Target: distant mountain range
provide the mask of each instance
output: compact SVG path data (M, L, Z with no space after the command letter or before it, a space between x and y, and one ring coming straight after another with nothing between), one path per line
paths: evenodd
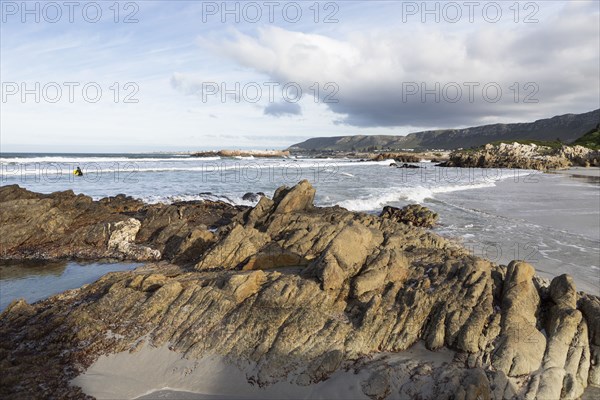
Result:
M552 141L558 139L567 144L574 141L595 127L600 123L600 109L582 114L567 114L529 123L496 124L460 129L450 129L416 132L404 136L382 135L363 135L313 138L293 145L288 149L293 152L312 151L361 151L413 149L418 150L451 149L477 147L491 142L500 141L525 140L539 140Z

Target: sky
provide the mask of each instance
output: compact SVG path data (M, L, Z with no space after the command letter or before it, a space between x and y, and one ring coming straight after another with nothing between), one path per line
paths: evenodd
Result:
M28 2L0 0L0 79L2 86L0 109L0 151L79 152L180 151L229 148L252 149L281 149L311 137L365 134L403 135L422 130L465 127L495 123L526 122L561 114L585 112L600 108L600 5L599 1L475 2L347 1L330 2L298 1L215 2L207 1L40 1Z

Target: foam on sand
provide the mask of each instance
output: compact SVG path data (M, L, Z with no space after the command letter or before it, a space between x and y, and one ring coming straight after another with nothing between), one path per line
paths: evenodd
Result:
M435 194L442 193L447 193L457 191L475 189L491 187L495 186L495 182L485 182L481 183L471 183L459 185L455 185L434 187L424 187L420 186L412 187L392 187L377 193L358 198L343 200L336 204L351 211L370 211L379 210L384 206L392 202L405 201L416 203L422 203L427 199L435 198Z

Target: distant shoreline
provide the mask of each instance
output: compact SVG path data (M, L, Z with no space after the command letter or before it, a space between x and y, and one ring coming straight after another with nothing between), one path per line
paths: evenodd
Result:
M200 157L198 158L207 157L245 157L268 158L273 158L290 157L290 151L284 150L263 150L265 151L257 150L219 150L217 151L207 151L191 153L189 157Z

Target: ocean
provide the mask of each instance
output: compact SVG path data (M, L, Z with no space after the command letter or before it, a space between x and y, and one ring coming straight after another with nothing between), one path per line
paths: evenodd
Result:
M229 158L194 158L184 154L71 154L1 153L1 185L16 184L31 190L46 193L70 189L97 199L122 193L153 203L208 199L250 206L255 202L243 199L245 193L263 192L270 196L281 185L291 186L303 179L309 180L317 189L315 204L322 206L338 205L354 211L378 213L384 205L400 206L419 202L440 214L439 225L433 230L444 236L460 242L476 255L504 264L514 259L522 259L531 263L541 276L549 278L565 273L573 275L578 289L600 294L600 185L598 180L578 178L563 174L546 174L535 171L499 169L455 168L440 168L429 162L417 163L418 169L390 168L391 160L378 162L349 159L314 159L304 158L262 159L249 157ZM73 170L78 166L85 172L82 177L73 176Z

